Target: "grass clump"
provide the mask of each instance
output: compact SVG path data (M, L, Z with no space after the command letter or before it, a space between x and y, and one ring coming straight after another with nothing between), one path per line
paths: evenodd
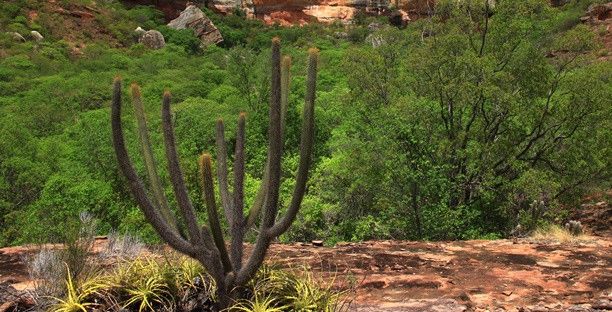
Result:
M346 311L347 305L342 299L343 292L335 291L332 287L335 281L324 282L318 281L306 267L301 271L305 274L298 274L270 267L263 267L257 275L250 285L253 295L250 303L253 310L247 311L258 311L253 308L267 304L282 311L321 312ZM265 311L277 311L275 310L262 310Z
M588 235L581 233L576 235L571 233L569 229L563 227L555 224L550 224L541 226L534 230L530 238L537 241L553 242L558 243L576 243L588 241L590 239Z
M59 296L52 297L53 303L42 309L54 312L70 312L98 310L103 311L206 311L217 312L214 306L216 289L214 281L199 263L186 257L172 253L162 257L151 254L144 254L136 258L121 261L108 268L100 268L97 272L78 279L73 279L68 268L65 277L65 291ZM224 311L265 312L326 312L347 311L348 305L343 299L343 293L332 289L335 280L323 283L314 277L312 273L305 269L300 271L308 273L296 273L292 270L284 270L267 266L262 268L248 286L243 289L243 299L234 302L232 306Z

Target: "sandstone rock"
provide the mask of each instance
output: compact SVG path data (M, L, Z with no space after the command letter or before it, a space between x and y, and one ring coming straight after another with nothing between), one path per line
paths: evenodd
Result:
M612 17L612 2L609 2L605 4L594 4L589 7L586 13L586 15L581 18L581 21L591 23L595 23L606 20Z
M189 5L177 18L169 22L168 26L174 29L192 29L197 37L199 38L203 46L206 46L212 44L217 44L223 41L222 35L210 19L195 5Z
M37 41L41 41L45 38L37 31L31 31L31 38L32 36L33 40Z
M365 38L365 42L371 44L373 48L377 48L385 44L386 43L383 37L379 34L370 34Z
M16 32L8 32L9 36L10 34L14 40L18 41L25 42L26 40L22 35Z
M134 32L138 37L139 38L147 32L139 26L140 27L137 27L134 31Z
M34 301L28 292L23 291L19 291L7 283L2 282L4 283L0 283L0 312L17 311L25 311L34 306Z
M411 19L410 18L407 12L406 12L402 10L398 10L391 13L388 18L389 18L389 23L397 27L405 27Z
M382 28L382 26L381 24L376 22L373 22L368 25L368 30L372 32L378 30Z
M612 310L612 300L608 299L600 299L591 306L595 309L606 310Z
M165 40L163 36L159 31L153 30L149 30L144 33L139 39L139 43L141 43L146 47L152 49L159 49L164 47L165 45Z

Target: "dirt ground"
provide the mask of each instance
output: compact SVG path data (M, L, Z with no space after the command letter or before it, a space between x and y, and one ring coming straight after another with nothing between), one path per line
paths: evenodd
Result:
M310 244L273 244L269 251L267 263L298 271L310 270L324 283L333 283L334 287L346 291L346 300L351 303L349 311L363 312L420 311L426 312L485 311L497 312L510 311L526 312L565 311L579 312L612 311L612 237L610 229L612 222L612 209L606 201L592 199L590 204L583 204L577 217L593 234L570 242L560 243L553 240L539 241L527 238L489 241L479 240L440 242L374 241L340 244L333 247L317 247ZM24 259L37 249L32 246L0 248L0 302L3 288L9 285L18 290L31 288ZM96 241L94 250L101 250L107 242L103 237Z
M342 245L330 248L295 245L273 245L270 260L295 269L300 263L305 264L320 275L335 277L336 283L347 288L355 287L351 294L354 306L352 311L567 311L572 308L579 312L580 305L587 304L612 310L612 239L591 237L588 241L572 244L566 244L513 240L446 242L428 243L424 242L377 241Z
M612 311L612 239L600 237L590 237L578 243L535 242L526 239L514 240L443 242L374 241L359 243L342 244L334 247L316 247L309 244L274 244L270 249L269 262L294 270L310 269L325 282L333 281L337 288L349 290L346 297L351 303L350 311L578 311ZM27 289L30 285L22 257L33 249L26 247L0 248L0 283L8 283L19 289ZM105 240L99 240L97 244L104 244Z

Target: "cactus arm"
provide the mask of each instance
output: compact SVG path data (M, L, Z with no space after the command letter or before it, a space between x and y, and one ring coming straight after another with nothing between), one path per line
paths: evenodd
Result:
M271 96L269 116L269 127L268 131L269 143L268 149L269 177L265 203L263 213L263 221L252 252L247 262L238 273L236 277L236 282L239 286L250 279L261 265L271 241L270 237L267 233L269 229L274 224L277 212L279 195L282 145L280 132L281 124L281 98L280 89L281 85L280 54L280 39L275 37L272 41L272 63Z
M176 219L169 207L168 202L163 189L160 177L158 173L148 130L144 108L141 96L140 87L135 83L131 85L133 107L137 122L139 136L144 160L151 186L153 195L157 202L158 208L168 224L178 230Z
M288 107L288 99L290 88L290 80L291 57L287 56L282 58L281 69L281 142L284 142L284 137L286 121L286 115ZM269 175L269 164L267 161L264 171L264 173L261 184L259 188L252 208L249 212L247 219L247 228L251 228L254 224L261 211L265 201L265 195L267 187Z
M195 245L202 246L204 245L202 234L198 226L194 208L189 198L178 159L178 155L176 150L176 146L170 111L170 104L171 98L170 93L166 91L163 98L162 113L162 120L165 143L166 151L166 155L168 162L168 168L175 195L190 237L190 241Z
M269 174L268 185L263 214L263 223L261 227L263 233L274 224L278 208L278 202L280 183L282 145L281 134L281 93L280 44L280 39L276 36L272 41L272 66L271 89L271 95L269 115L269 127L268 131L269 143L268 159L269 161Z
M231 219L233 220L230 225L232 238L231 245L231 251L232 263L236 271L242 267L243 245L242 246L245 231L244 204L244 187L245 165L245 129L246 117L244 113L240 113L238 120L234 167L234 205Z
M128 185L147 220L149 222L164 241L177 250L192 257L196 255L197 251L190 243L181 237L176 229L171 227L159 213L147 196L144 186L137 174L133 166L126 148L123 133L121 121L121 79L115 78L114 82L111 115L112 136L114 148L120 169L128 181Z
M286 121L286 117L288 106L288 100L290 89L290 84L291 78L290 74L291 62L291 56L284 56L282 60L281 67L281 131L281 142L284 142L284 137Z
M216 134L217 156L217 172L219 187L219 191L223 208L225 213L226 219L230 225L233 221L231 212L233 209L234 204L232 200L232 196L228 188L228 180L227 157L227 151L225 139L225 129L223 119L218 119L216 125Z
M296 183L290 205L284 217L273 226L268 233L272 238L279 236L286 231L294 220L301 204L305 191L311 159L314 139L313 135L314 131L314 111L316 88L317 67L318 59L318 51L315 49L309 49L309 60L307 82L307 88L305 98L300 148L300 157L298 170L296 179Z
M211 156L205 153L200 156L199 163L203 197L204 197L207 209L208 219L211 233L216 247L219 252L225 273L232 271L232 267L225 244L218 216L214 191L214 184L212 174L212 165Z

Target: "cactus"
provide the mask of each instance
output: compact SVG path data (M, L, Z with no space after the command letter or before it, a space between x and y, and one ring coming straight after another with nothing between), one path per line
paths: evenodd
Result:
M240 297L241 289L251 279L262 264L271 241L286 231L296 217L305 192L313 145L314 121L314 108L318 59L318 50L310 49L306 92L301 135L299 164L293 196L284 216L276 221L278 212L283 136L289 89L289 77L290 59L285 56L281 66L280 40L276 37L272 42L272 64L268 157L261 186L255 202L245 217L244 210L245 138L246 114L240 113L238 122L233 171L234 175L232 192L228 187L227 150L225 143L223 120L218 120L216 128L217 160L217 174L221 202L229 227L229 253L226 246L217 210L212 169L212 157L205 152L199 159L202 191L207 210L209 225L204 227L198 224L194 208L189 198L178 159L170 109L171 96L169 92L164 92L162 110L162 124L170 179L186 233L182 234L167 205L167 200L161 191L161 183L155 169L138 87L132 87L140 137L154 199L150 199L143 183L135 171L125 145L121 121L121 78L115 78L111 117L113 142L119 166L128 181L128 185L147 220L165 242L174 249L199 261L217 282L218 308L228 307L232 300ZM251 254L244 260L243 240L247 231L261 215L261 220L257 237Z
M564 227L571 235L576 236L583 234L583 227L580 221L571 220L567 222Z
M139 136L144 160L153 195L158 205L158 208L163 216L170 225L178 229L175 217L170 209L156 166L155 160L153 154L153 149L151 144L146 121L146 117L141 97L140 87L135 83L131 85L132 98L138 129Z

